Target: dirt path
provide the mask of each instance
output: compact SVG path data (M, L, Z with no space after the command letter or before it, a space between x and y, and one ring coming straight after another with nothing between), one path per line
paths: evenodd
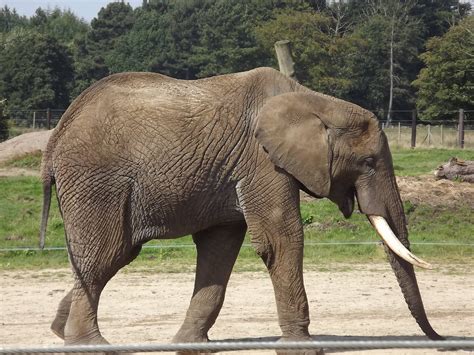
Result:
M312 319L310 330L317 340L342 339L347 336L352 336L359 340L382 339L419 339L421 332L408 312L394 277L386 265L355 266L353 271L307 272L305 277ZM165 343L170 341L183 319L192 292L193 274L188 273L172 274L141 272L122 272L109 283L101 299L99 320L103 335L114 344L135 343ZM71 278L68 270L45 270L41 271L29 271L1 272L0 337L2 346L62 345L61 341L50 332L49 325L54 316L56 307L71 285ZM280 334L276 314L271 282L265 273L236 273L232 275L224 306L218 320L209 335L214 340L254 338L273 339ZM474 337L474 274L465 267L454 274L443 268L433 271L419 273L419 282L429 316L434 327L443 335L469 337ZM435 350L401 350L382 353L399 354L434 354ZM381 351L348 352L344 354L380 354ZM273 354L269 351L252 353ZM459 351L444 354L467 352Z

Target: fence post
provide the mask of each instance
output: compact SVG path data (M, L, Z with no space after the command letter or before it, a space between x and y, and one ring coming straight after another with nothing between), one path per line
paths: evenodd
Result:
M401 135L401 124L402 123L398 122L398 137L397 142L398 140L398 144L400 147Z
M50 130L51 128L51 112L50 108L47 108L47 129Z
M462 150L464 147L464 111L463 109L459 109L459 117L458 134L458 138L459 146Z
M416 146L416 124L417 114L416 110L412 110L412 117L411 136L411 147L413 150Z
M428 146L432 145L431 144L431 126L432 125L428 124L428 128L427 132L428 138Z
M290 45L290 41L286 40L277 41L274 45L277 56L279 66L279 70L285 75L296 80L294 67L295 63L293 61Z
M35 129L36 117L36 111L34 111L33 114L33 119L32 128Z

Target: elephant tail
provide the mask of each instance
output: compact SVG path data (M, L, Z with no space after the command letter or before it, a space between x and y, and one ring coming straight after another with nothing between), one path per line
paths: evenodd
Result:
M39 248L43 250L45 243L45 238L48 219L51 201L52 186L54 185L55 181L53 172L52 167L52 162L49 155L47 151L46 151L43 158L42 167L42 173L43 195L43 201L41 222L39 240Z

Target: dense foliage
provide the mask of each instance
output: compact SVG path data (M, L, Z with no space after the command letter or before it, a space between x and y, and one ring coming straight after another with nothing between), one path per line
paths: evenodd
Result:
M474 16L469 16L460 22L458 26L451 27L449 31L443 36L430 39L427 44L427 51L421 55L426 67L422 69L414 85L419 88L417 106L423 110L424 118L429 119L444 118L448 119L454 117L453 113L459 109L474 110Z
M448 119L447 111L460 108L473 109L472 77L474 24L469 5L455 0L355 0L329 3L323 0L292 1L288 0L144 0L142 6L135 8L124 2L111 2L88 24L69 11L38 9L30 19L19 15L7 6L0 8L0 99L7 99L7 112L11 115L19 109L64 108L83 90L96 80L116 72L129 71L153 71L184 79L193 79L246 70L260 66L277 66L273 45L276 40L287 39L291 40L298 80L310 88L357 103L376 112L381 119L400 119L389 114L389 110L420 108L425 119Z

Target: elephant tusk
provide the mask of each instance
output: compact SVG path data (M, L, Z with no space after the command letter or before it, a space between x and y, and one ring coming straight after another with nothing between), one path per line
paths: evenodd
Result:
M401 243L392 230L385 219L382 216L368 215L368 218L376 230L379 235L386 244L393 252L406 261L412 264L422 268L429 269L433 269L432 265L424 261L416 256L412 253Z

